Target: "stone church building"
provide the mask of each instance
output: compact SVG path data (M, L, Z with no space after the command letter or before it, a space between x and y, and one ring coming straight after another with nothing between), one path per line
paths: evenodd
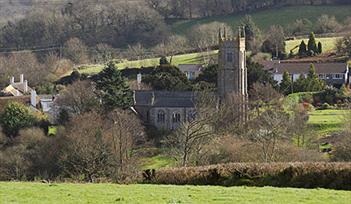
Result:
M175 129L183 122L185 122L195 117L195 100L196 94L193 92L186 92L150 91L134 91L134 108L141 118L146 124L154 126L159 129ZM219 99L224 99L229 94L235 94L247 99L247 73L246 62L245 39L245 34L240 28L237 37L233 37L227 36L226 32L222 33L219 31L218 78L218 84L217 93L213 96Z

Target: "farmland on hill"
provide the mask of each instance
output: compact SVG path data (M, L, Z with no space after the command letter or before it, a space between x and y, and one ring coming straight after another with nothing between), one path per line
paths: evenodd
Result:
M21 183L0 183L0 203L34 203L38 204L45 203L64 203L68 204L91 203L158 203L231 203L254 204L263 204L282 203L286 204L301 203L311 203L346 204L351 193L347 191L341 191L318 189L309 189L275 188L267 187L263 188L249 187L234 187L228 188L224 187L206 186L175 186L153 185L125 185L103 184L57 184Z
M326 37L324 38L316 38L316 42L321 42L323 47L323 52L327 52L334 51L336 48L336 43L338 39L341 39L341 37ZM286 41L285 51L287 54L291 52L289 51L293 49L294 55L298 53L298 47L295 46L299 46L302 40L306 43L308 42L308 39L306 38L303 39L300 39Z
M273 9L264 10L248 14L252 16L254 21L262 30L266 30L272 25L280 25L286 28L293 22L297 19L301 19L305 18L311 20L312 22L316 22L317 18L323 14L331 16L335 16L338 21L343 22L349 16L351 16L351 5L345 5L341 6L295 6ZM205 24L210 23L216 21L226 23L232 27L237 27L242 19L246 14L236 14L238 15L233 15L214 17L205 18L192 20L187 20L177 21L172 24L172 31L178 34L185 34L192 26L200 24Z

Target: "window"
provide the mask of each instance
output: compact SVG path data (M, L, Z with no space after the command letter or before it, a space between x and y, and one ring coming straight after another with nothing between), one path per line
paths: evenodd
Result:
M326 79L332 79L332 74L327 74L326 77Z
M335 74L335 77L333 78L337 79L341 79L341 77L342 79L341 74Z
M325 77L325 75L323 74L319 74L319 78L322 79L326 78Z
M173 113L172 118L173 123L177 123L181 122L181 115L178 113Z
M160 110L157 115L157 122L162 123L166 122L165 121L165 112L161 110Z
M226 59L227 57L227 62L233 62L233 53L227 53Z

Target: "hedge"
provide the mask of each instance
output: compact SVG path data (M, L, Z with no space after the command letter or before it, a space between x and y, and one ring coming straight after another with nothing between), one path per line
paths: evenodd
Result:
M323 188L343 190L351 190L351 163L264 163L232 163L227 164L199 167L177 168L172 168L156 170L148 170L143 173L144 183L178 185L209 185L232 186L263 186L284 187L307 188Z

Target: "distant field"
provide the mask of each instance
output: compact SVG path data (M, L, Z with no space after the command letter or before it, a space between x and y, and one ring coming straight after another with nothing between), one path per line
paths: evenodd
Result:
M219 51L211 51L208 53L195 53L178 55L174 56L172 60L172 64L176 66L180 64L203 64L204 62L204 55L206 58L213 57L211 58L216 57L216 53ZM159 65L159 62L160 58L151 58L149 59L139 60L122 62L117 64L118 69L133 68L147 67L151 66L155 66ZM78 70L82 73L96 73L100 72L103 68L103 65L93 65L95 66L83 67L85 68ZM170 59L170 57L167 58Z
M272 25L280 25L286 28L293 22L297 19L307 18L315 23L319 16L323 14L334 16L341 22L345 20L347 16L351 16L351 5L344 5L342 6L297 6L287 7L275 9L271 9L255 12L250 14L255 22L262 30L266 30ZM227 24L234 28L238 26L245 14L238 14L236 15L214 17L191 20L186 20L178 21L172 25L173 32L180 34L184 34L189 31L192 26L199 24L204 24L216 21L222 22Z
M341 38L339 37L328 37L324 38L316 38L316 41L317 43L320 42L322 43L322 46L323 52L327 52L334 51L336 48L335 43L336 45L337 40ZM289 54L291 49L295 48L296 46L300 45L301 41L304 40L307 45L308 39L296 39L298 40L294 40L286 41L286 45L285 49L287 54ZM294 50L295 55L298 51L298 48Z
M198 186L175 186L153 185L125 185L103 184L50 184L28 183L0 183L0 203L9 204L15 204L19 203L24 204L62 204L77 204L122 203L139 204L143 203L150 204L181 204L179 203L206 204L204 203L223 204L237 203L244 204L316 204L322 203L335 204L348 204L351 196L351 191L340 191L320 189L273 188L269 187L262 188L250 187L234 187Z

